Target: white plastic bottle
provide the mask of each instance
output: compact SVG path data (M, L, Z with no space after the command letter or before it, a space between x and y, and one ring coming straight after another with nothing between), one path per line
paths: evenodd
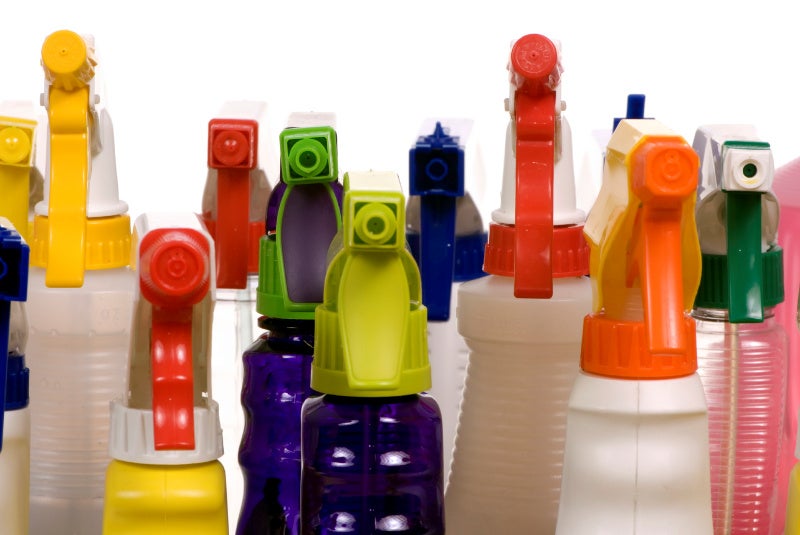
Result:
M108 463L109 401L123 394L125 359L128 350L134 277L128 267L130 252L130 224L126 204L118 198L112 122L107 112L98 108L91 84L94 62L92 42L64 29L49 36L43 47L43 62L49 81L43 100L49 112L48 163L44 200L37 204L31 248L31 262L27 308L30 325L27 361L31 371L31 534L93 535L101 533L104 472ZM79 118L62 123L63 117Z
M612 135L605 158L603 188L588 217L585 230L591 248L591 276L595 291L595 311L584 321L580 372L570 396L557 534L708 534L712 533L709 473L708 422L704 391L697 372L694 321L689 315L700 278L700 255L694 218L697 158L686 141L653 120L623 120Z
M461 284L458 291L457 327L471 349L446 497L447 532L465 535L490 533L499 530L509 533L553 533L558 506L567 399L578 368L581 323L591 308L591 287L588 278L588 248L582 233L583 212L576 210L570 130L562 111L558 88L561 69L556 46L543 35L528 35L516 41L511 53L511 97L508 102L512 120L508 130L501 209L493 213L484 265L489 276Z

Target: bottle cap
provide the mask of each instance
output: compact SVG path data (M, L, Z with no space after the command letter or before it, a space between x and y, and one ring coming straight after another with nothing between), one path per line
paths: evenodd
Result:
M751 125L708 125L697 130L693 146L702 161L699 177L697 213L698 230L703 259L701 284L695 301L696 307L728 310L728 319L731 323L760 322L764 319L763 308L778 305L784 299L782 249L777 245L778 203L772 190L774 166L770 145L759 140Z
M281 185L275 188L270 199L270 207L277 205L274 232L269 232L261 241L259 280L257 295L257 309L260 314L274 318L312 320L317 305L322 302L328 249L333 238L341 227L341 207L337 193L338 165L336 131L331 127L325 125L283 129L280 135L281 171Z
M696 372L696 350L694 321L687 313L693 302L700 276L700 254L694 217L697 157L685 141L655 120L622 120L612 136L606 153L603 186L587 220L584 230L591 249L591 276L595 292L594 312L584 322L581 365L586 372L609 377L632 379L659 379L685 376Z
M405 247L405 224L404 199L397 174L371 171L345 174L345 189L342 248L332 260L326 276L324 302L316 310L315 357L312 364L311 387L318 392L353 397L388 397L419 393L431 388L431 379L427 351L426 326L427 310L422 304L419 272L413 258Z
M513 46L509 64L511 91L508 106L512 119L507 130L503 186L500 209L491 214L495 223L490 225L484 270L489 273L514 277L514 296L520 297L548 298L552 296L552 281L554 277L584 275L588 270L588 249L582 240L580 224L584 218L584 213L576 209L570 127L561 113L564 104L560 99L560 76L562 72L557 45L542 35L532 34L520 38ZM554 265L554 259L568 259L566 266Z

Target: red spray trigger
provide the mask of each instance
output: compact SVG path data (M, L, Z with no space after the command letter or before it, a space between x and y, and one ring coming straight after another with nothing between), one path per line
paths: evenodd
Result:
M515 225L516 230L514 296L519 297L548 298L552 296L553 186L555 160L556 88L559 82L561 69L558 59L558 52L552 41L542 35L532 34L521 38L513 45L509 67L511 82L516 89L513 94L513 111L516 133L516 180Z
M192 307L203 299L210 287L209 245L202 234L192 229L156 229L145 235L140 245L140 288L142 296L152 304L151 360L152 366L155 450L194 449L194 377L192 361Z

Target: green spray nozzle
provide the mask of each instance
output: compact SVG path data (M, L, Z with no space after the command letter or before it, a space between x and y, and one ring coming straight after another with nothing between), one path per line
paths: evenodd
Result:
M331 182L338 178L336 134L333 128L328 126L318 127L290 128L283 130L280 135L281 161L281 178L287 184L305 184Z
M396 173L370 172L345 174L342 248L334 257L327 271L323 304L316 309L315 359L312 365L311 387L319 392L354 397L387 397L419 393L430 388L430 368L427 356L426 326L427 310L422 304L420 276L415 261L405 246L405 202Z
M764 318L764 307L773 306L783 300L782 273L782 252L776 244L775 234L777 226L777 203L771 190L774 173L774 166L770 145L757 139L754 129L748 126L730 125L713 125L699 128L693 146L701 158L699 197L697 208L698 232L703 253L703 279L695 305L701 307L727 309L729 321L733 323L761 322Z

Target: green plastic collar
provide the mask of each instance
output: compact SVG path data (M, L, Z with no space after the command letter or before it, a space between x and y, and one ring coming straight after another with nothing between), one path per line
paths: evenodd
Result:
M330 265L326 277L323 304L316 308L315 354L311 375L311 387L319 392L352 397L389 397L420 393L430 388L431 382L426 333L427 309L422 305L420 276L416 263L405 247L405 204L398 177L395 173L346 173L343 222L343 249L337 253Z

